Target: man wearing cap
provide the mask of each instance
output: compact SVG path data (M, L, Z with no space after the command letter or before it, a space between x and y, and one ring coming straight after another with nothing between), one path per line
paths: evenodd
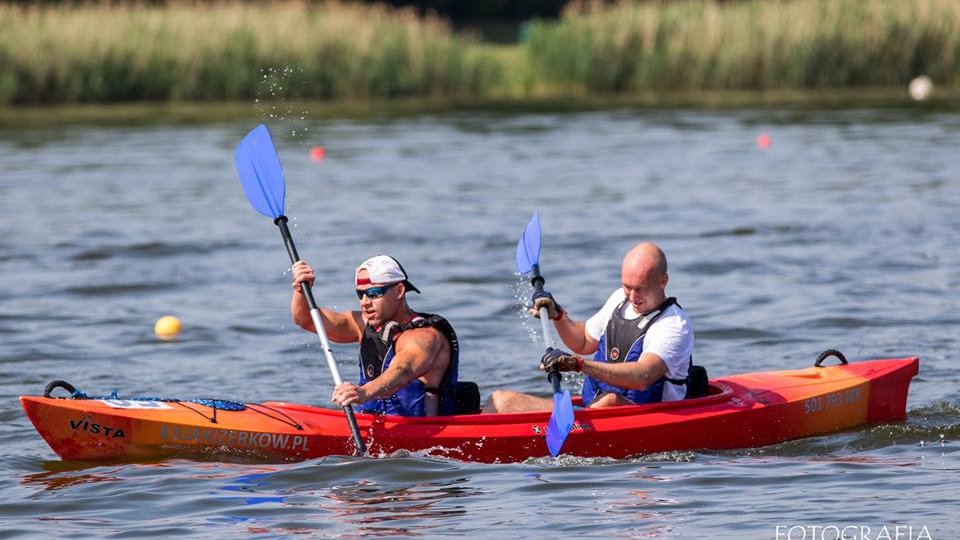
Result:
M344 382L334 389L332 401L341 406L358 403L361 412L409 416L429 416L454 413L458 372L458 341L451 324L439 315L417 313L409 307L406 298L408 292L420 292L408 279L407 274L397 260L387 255L377 255L363 262L355 272L356 293L360 302L360 310L341 312L320 308L320 317L329 339L337 343L360 343L360 384ZM290 303L294 322L307 331L316 332L308 305L299 285L303 282L314 284L315 272L306 262L299 261L292 266L294 292Z

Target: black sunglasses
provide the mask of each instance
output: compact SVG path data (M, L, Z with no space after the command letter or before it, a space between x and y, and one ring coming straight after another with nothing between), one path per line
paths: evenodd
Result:
M358 299L362 299L364 295L371 299L376 299L382 297L391 288L399 284L399 282L388 285L375 287L371 287L367 289L356 289L355 291Z

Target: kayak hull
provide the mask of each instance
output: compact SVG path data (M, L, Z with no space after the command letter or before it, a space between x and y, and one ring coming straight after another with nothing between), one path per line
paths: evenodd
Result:
M658 451L715 450L755 447L847 429L866 424L905 420L909 382L918 372L919 361L916 357L865 361L843 365L729 376L712 381L710 396L670 403L576 410L573 428L563 447L564 455L620 458ZM20 403L42 437L63 460L137 460L170 457L226 457L235 455L267 461L291 461L354 453L352 437L342 411L282 402L251 403L242 411L217 410L197 403L54 398L23 396ZM419 418L357 414L356 418L370 455L381 456L404 450L466 461L489 462L515 462L548 455L545 438L549 412L520 413Z

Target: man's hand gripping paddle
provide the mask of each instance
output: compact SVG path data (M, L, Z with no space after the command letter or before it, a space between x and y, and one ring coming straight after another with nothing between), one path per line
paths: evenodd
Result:
M300 260L287 224L288 219L283 213L285 193L285 182L284 173L278 155L266 126L261 124L251 131L236 148L236 164L243 190L254 209L271 218L279 228L292 264ZM335 385L339 385L342 381L315 301L309 284L301 283L301 289L308 303L311 317ZM366 451L352 407L347 405L343 407L355 444L356 455L363 455Z
M553 411L548 423L546 433L546 442L551 455L555 457L559 454L563 445L573 426L574 414L569 390L561 390L562 376L558 370L554 369L548 372L548 379L551 383L555 394ZM537 291L542 291L545 280L540 274L539 261L541 245L541 230L538 213L535 213L527 225L517 245L516 258L516 269L518 273L525 275L532 272L531 283ZM541 306L539 313L545 347L549 349L552 345L548 327L548 318L547 308Z

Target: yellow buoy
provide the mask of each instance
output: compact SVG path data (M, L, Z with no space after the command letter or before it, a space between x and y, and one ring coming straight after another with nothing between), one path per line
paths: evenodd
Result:
M180 333L182 326L180 320L173 316L163 316L155 324L154 329L156 336L161 339L171 339L176 337Z

